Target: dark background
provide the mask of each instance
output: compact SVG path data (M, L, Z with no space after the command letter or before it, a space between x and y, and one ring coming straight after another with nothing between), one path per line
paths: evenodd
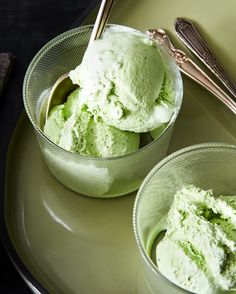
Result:
M31 60L40 48L51 39L64 31L77 26L81 23L96 4L100 2L99 0L0 0L0 52L10 52L17 57L10 77L4 92L0 99L0 175L1 221L1 237L5 240L5 233L3 212L4 196L4 175L6 152L10 136L14 128L16 121L23 109L22 94L22 85L25 72ZM0 293L18 293L22 294L27 293L31 293L26 285L11 263L1 242L0 243L0 268L1 272L0 289Z

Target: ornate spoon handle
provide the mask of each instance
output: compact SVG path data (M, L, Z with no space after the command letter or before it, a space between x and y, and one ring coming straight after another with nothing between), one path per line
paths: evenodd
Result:
M231 80L222 67L216 59L212 52L205 41L201 36L196 28L191 21L188 21L182 18L177 18L175 25L175 30L177 35L186 46L205 64L226 87L235 98L236 96L236 87L235 83Z
M183 51L179 50L174 47L165 31L161 29L153 29L146 32L146 33L155 40L166 49L166 50L172 57L177 64L180 70L189 77L207 89L213 94L221 101L236 115L236 102L231 99L221 88L202 71L201 68L196 65Z

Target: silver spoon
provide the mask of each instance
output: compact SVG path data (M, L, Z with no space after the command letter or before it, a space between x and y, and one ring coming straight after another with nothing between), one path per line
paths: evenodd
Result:
M236 102L228 95L207 75L203 71L198 65L194 63L192 59L191 59L182 51L175 48L171 42L169 37L163 29L149 29L146 33L155 40L162 46L164 47L174 60L178 66L181 71L186 75L204 87L213 94L231 110L236 115Z
M175 30L177 35L184 44L203 62L224 85L230 92L236 98L236 85L228 75L223 68L219 63L209 47L197 29L191 21L181 18L177 18L175 25Z
M69 94L75 89L79 86L74 84L73 84L70 78L68 73L67 73L58 78L58 79L53 86L50 92L47 103L46 107L45 118L47 121L50 110L55 106L60 104L64 102ZM100 6L94 26L91 34L88 46L95 40L98 39L101 35L109 17L114 1L115 0L103 0Z

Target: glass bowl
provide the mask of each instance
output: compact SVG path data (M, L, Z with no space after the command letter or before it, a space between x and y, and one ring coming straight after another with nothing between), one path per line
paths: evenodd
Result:
M137 151L131 154L117 157L101 158L83 156L65 150L51 142L44 134L42 130L44 122L41 114L44 110L49 91L57 79L64 74L75 68L81 62L88 43L93 26L89 25L70 30L58 36L45 45L34 58L30 64L25 76L23 88L24 105L28 116L32 124L44 158L49 169L56 179L70 189L77 192L88 196L99 197L114 197L124 195L137 189L140 185L146 175L156 163L166 156L175 121L180 109L182 101L182 80L178 68L166 52L159 48L167 67L173 81L175 104L175 110L170 121L164 131L153 141ZM117 25L107 25L106 28L123 31L138 32L130 28Z
M236 166L236 145L231 145L220 143L207 143L203 144L195 145L180 150L168 156L153 168L143 182L138 192L135 202L133 216L133 223L136 241L138 246L143 263L144 276L148 286L152 293L169 293L173 294L178 293L193 293L185 290L174 284L161 274L155 264L152 257L152 253L156 246L153 243L155 231L155 227L159 220L168 212L173 199L174 194L184 186L192 184L202 189L206 190L213 189L214 195L236 195L236 182L235 178Z

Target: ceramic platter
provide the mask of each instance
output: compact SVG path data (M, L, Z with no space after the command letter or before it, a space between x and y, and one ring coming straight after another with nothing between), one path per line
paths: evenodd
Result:
M6 243L13 261L28 284L35 293L95 293L99 294L114 293L148 293L142 274L141 264L132 229L132 210L135 197L135 193L119 198L108 200L99 200L78 195L68 190L53 178L49 172L44 162L29 121L23 112L14 131L8 153L5 187L5 220L7 231L11 241ZM150 28L165 28L171 35L176 46L181 46L174 34L174 29L173 25L176 17L185 17L194 21L198 26L231 76L236 80L236 61L235 57L236 37L235 0L222 1L208 0L189 1L185 0L174 1L168 0L118 0L115 5L109 22L121 24L144 31ZM189 80L184 78L184 99L183 106L177 121L170 146L169 153L186 146L204 142L217 142L236 143L236 117L211 95L206 91ZM96 10L85 22L93 23Z

